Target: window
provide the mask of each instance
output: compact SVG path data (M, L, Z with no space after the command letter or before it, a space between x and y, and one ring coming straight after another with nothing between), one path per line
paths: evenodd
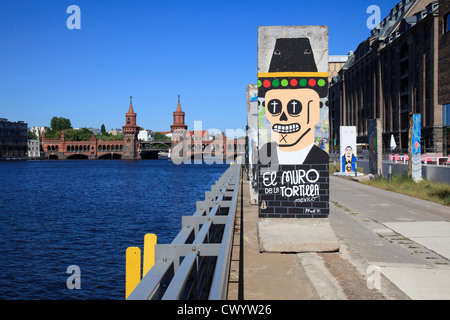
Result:
M448 33L450 30L450 23L449 19L450 13L447 13L444 17L444 33Z
M443 127L450 127L450 104L445 104L447 105L443 105Z

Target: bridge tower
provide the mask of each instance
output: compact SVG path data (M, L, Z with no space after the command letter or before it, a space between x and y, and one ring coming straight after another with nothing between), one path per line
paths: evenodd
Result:
M185 113L182 111L180 103L180 95L178 95L178 102L177 107L175 112L173 112L173 125L171 125L171 130L172 134L175 130L187 130L188 126L184 123L185 121Z
M137 114L134 112L132 102L132 96L130 96L130 103L128 112L125 114L126 120L126 125L123 126L124 139L124 143L122 159L130 160L139 159L139 141L138 139L139 127L136 123L136 118Z

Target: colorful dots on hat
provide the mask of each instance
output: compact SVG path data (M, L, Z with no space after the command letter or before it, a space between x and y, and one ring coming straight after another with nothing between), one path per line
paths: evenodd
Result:
M293 88L298 86L303 87L310 87L312 88L317 86L322 87L326 86L326 79L308 78L299 79L291 78L292 79L286 78L288 79L268 79L262 80L258 79L258 88L263 87L267 89L271 87L273 88L277 88L281 87L285 88L289 87Z

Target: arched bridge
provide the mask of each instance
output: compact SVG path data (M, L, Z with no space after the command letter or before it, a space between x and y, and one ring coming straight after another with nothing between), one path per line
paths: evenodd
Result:
M46 139L44 135L42 139L42 146L46 157L50 159L121 159L123 152L123 140L117 141L104 141L96 138L93 135L89 141L68 141L63 138L59 139Z

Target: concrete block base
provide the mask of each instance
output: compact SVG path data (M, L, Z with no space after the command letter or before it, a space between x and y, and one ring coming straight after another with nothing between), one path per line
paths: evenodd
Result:
M339 242L329 222L328 218L260 218L258 222L258 236L260 252L276 252L289 253L312 252L332 252L339 251Z
M354 177L355 175L355 173L340 172L336 172L334 173L333 174L333 175L338 176L345 176ZM359 172L357 172L357 176L364 176L364 174Z

